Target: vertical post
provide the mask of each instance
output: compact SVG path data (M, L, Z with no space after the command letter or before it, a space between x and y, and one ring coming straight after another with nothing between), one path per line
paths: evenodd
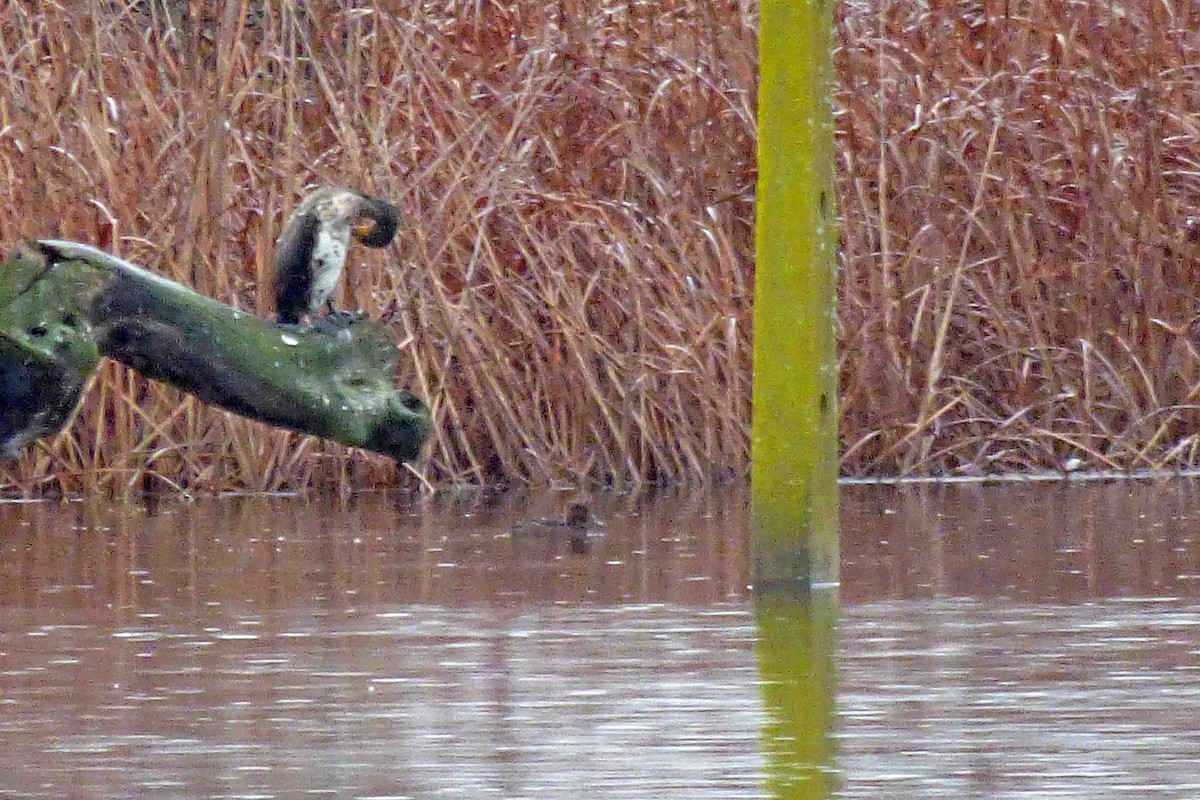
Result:
M836 670L836 589L838 550L836 363L834 332L836 228L833 179L831 8L828 0L760 0L760 61L752 461L753 575L758 636L756 652L767 719L763 728L767 796L784 800L825 800L833 795Z
M757 591L791 590L805 595L813 585L836 582L838 552L836 358L834 334L836 218L833 180L832 65L832 13L829 0L761 0L759 41L758 160L752 456L752 506L755 556L753 580Z

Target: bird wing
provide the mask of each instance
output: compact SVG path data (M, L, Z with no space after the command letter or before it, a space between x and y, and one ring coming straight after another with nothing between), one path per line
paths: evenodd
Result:
M277 318L279 322L296 324L308 310L313 278L311 262L320 226L319 218L313 213L304 213L291 217L277 244L273 267L274 291Z

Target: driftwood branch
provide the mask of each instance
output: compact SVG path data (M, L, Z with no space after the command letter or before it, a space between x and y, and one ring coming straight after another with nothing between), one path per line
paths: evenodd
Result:
M9 455L28 442L56 431L68 420L100 355L113 358L149 377L164 382L237 414L408 461L416 457L429 432L429 411L409 390L395 388L396 348L384 326L364 319L341 325L325 322L308 329L277 325L221 303L88 245L48 239L17 250L0 268L0 451Z

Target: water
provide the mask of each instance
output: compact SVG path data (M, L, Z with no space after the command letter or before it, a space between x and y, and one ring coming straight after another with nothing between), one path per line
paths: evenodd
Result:
M585 554L557 541L508 537L513 522L554 511L553 498L439 505L412 510L376 496L348 504L257 497L118 508L95 504L0 504L0 797L750 798L822 796L810 775L831 775L839 798L1200 798L1200 488L1176 482L1067 487L848 488L844 491L842 605L837 614L836 691L812 619L785 620L777 630L753 612L747 590L745 499L735 495L599 505L594 511L608 523Z
M1200 485L1190 481L1077 486L934 487L906 492L878 487L846 490L843 550L838 766L844 777L844 798L1198 798L1200 789Z
M845 796L871 798L1200 798L1200 649L1200 608L1163 599L1148 602L1115 600L1071 606L954 600L872 604L848 609L841 622L847 635L841 661L839 767L847 778Z

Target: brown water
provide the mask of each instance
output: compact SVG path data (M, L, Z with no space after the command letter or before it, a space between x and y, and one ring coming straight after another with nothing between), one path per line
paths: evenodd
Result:
M553 512L553 498L404 507L379 496L343 504L260 498L116 507L93 504L0 504L0 797L735 798L822 796L771 778L792 742L770 740L783 706L767 689L771 648L747 595L745 502L736 495L630 504L618 498L595 509L608 523L584 554L562 541L507 536L515 520ZM1162 484L844 489L842 607L838 617L835 755L828 765L846 798L1198 798L1200 787L1200 486L1180 481Z

